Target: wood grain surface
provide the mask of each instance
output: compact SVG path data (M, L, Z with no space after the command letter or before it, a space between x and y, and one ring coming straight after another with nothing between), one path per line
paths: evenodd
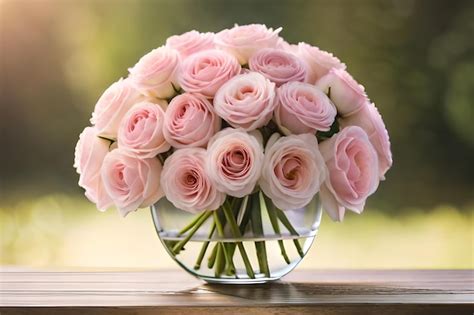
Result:
M0 273L0 314L157 314L210 314L270 314L423 314L474 314L474 270L401 270L397 271L339 270L295 271L280 281L258 285L209 285L181 271L133 271L61 272L14 270L3 269Z

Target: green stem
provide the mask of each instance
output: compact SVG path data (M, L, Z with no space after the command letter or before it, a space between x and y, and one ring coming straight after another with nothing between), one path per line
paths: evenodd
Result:
M250 199L248 195L246 195L240 204L239 210L237 214L237 218L236 221L239 225L239 229L242 236L243 235L245 234L245 230L248 224L250 217L250 211L249 209L250 203L249 201ZM236 247L236 243L230 243L229 245L228 243L229 252L231 259L233 258L235 251Z
M235 274L235 267L232 258L231 258L227 244L221 243L222 251L224 255L226 268L225 267L226 273L227 275L231 275ZM224 230L219 218L217 212L214 212L214 221L216 225L218 233L218 235L222 238L224 238Z
M217 241L213 248L211 254L208 259L208 263L207 265L209 269L212 269L214 267L217 255L218 246L219 246ZM226 219L225 218L224 214L220 211L219 210L218 214L222 219ZM220 219L219 222L221 222ZM225 221L224 222L225 224Z
M283 211L275 207L275 211L280 221L287 229L290 233L292 235L294 235L299 236L298 232L295 230L286 216ZM293 241L297 250L299 255L303 258L304 254L298 239L294 239Z
M179 253L183 247L191 238L206 220L212 215L212 211L206 211L203 216L201 216L197 222L194 225L190 231L183 240L179 241L173 248L173 251L175 255L179 254Z
M215 277L220 277L224 268L225 262L225 258L223 254L224 249L222 244L223 243L219 242L215 245L217 246L217 251L215 265Z
M207 212L203 212L195 217L190 223L178 232L178 236L180 236L182 235L192 228L206 213Z
M269 215L270 220L272 227L276 234L280 235L281 237L281 233L279 224L272 201L262 193L260 195L260 202L262 206L265 206ZM287 264L291 264L285 249L283 240L279 238L278 242L281 252L282 255L284 259Z
M208 259L208 263L207 265L209 269L212 269L215 263L216 257L217 255L218 243L216 243L213 248L211 252L211 254Z
M246 207L245 212L239 227L239 230L242 236L243 234L244 236L246 228L250 220L252 210L251 212L252 206L251 198L250 197L247 203L246 202Z
M235 219L232 214L232 210L227 206L225 201L223 207L224 213L228 223L229 223L231 229L234 237L237 238L241 238L241 234L238 226ZM248 257L242 242L237 242L237 247L238 247L243 259L248 276L253 279L255 278L255 275Z
M194 269L196 270L200 269L201 264L205 254L209 245L210 241L205 241L202 246L199 254L195 264ZM216 226L215 222L213 222L207 238L210 239L211 239L214 232L216 228Z
M252 204L257 204L257 206L252 209L251 213L251 217L252 229L255 237L264 237L262 222L261 212L261 208L258 202L259 195L256 193L251 196ZM265 242L263 241L256 241L255 245L259 266L260 272L265 274L266 277L270 277L270 272L269 270L267 256Z

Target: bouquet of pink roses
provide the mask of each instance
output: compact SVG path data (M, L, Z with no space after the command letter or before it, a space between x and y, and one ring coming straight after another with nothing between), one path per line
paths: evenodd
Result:
M274 30L263 25L236 26L216 34L193 31L168 38L166 44L147 53L129 71L129 76L112 84L98 100L91 118L92 126L85 128L77 142L74 165L80 175L79 184L85 191L85 196L102 210L114 205L123 216L139 208L148 207L165 198L179 209L197 214L196 219L178 233L187 237L168 245L176 256L192 236L210 216L214 219L212 231L216 230L222 236L226 226L235 238L242 236L248 225L254 233L261 232L261 207L249 207L250 203L264 205L276 229L280 223L292 233L297 233L285 215L288 210L303 208L318 195L323 208L333 220L342 220L347 209L361 214L367 197L374 193L392 163L388 133L377 109L369 100L362 85L358 84L346 70L346 65L330 53L305 43L289 44L279 34L282 28ZM232 258L237 245L250 278L255 276L243 246L237 244L220 244L217 249L232 275ZM264 242L256 242L260 271L267 274Z

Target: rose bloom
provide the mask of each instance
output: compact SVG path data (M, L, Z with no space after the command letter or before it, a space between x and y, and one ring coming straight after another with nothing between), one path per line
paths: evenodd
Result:
M274 115L276 123L285 134L292 134L310 133L315 134L317 130L324 131L328 131L335 119L337 112L335 107L329 99L326 94L313 85L301 82L293 81L283 85L277 90L278 100L278 104Z
M261 49L252 56L249 61L249 66L250 70L261 73L270 80L280 86L291 81L298 81L305 82L307 79L307 66L305 62L293 54L284 50L267 48L268 49Z
M192 55L185 60L182 69L181 75L179 81L182 88L187 92L196 93L200 93L209 98L213 98L218 89L226 82L240 72L241 68L236 58L226 52L213 49L215 50L210 50L202 51Z
M105 139L99 138L97 129L93 127L86 127L80 135L75 150L74 166L77 172L80 176L79 181L79 186L85 189L85 194L88 199L95 204L99 210L104 211L113 204L112 200L105 190L100 175L100 171L104 158L109 151L109 149L111 142Z
M293 54L297 55L298 51L298 45L288 43L287 41L282 38L281 39L276 48L279 49L286 51Z
M134 211L138 208L148 207L157 202L163 195L159 182L162 168L160 161L156 158L141 159L127 155L123 150L119 148L108 153L105 158L101 170L101 177L107 192L112 199L116 207L124 218L129 212Z
M210 139L221 127L221 119L214 112L212 104L203 96L199 94L185 93L173 98L168 107L165 114L164 125L164 134L165 138L172 146L177 148L192 147L205 147Z
M331 68L346 70L346 65L343 63L336 57L332 54L323 50L321 50L317 47L302 42L298 44L297 49L293 50L296 54L306 62L309 67L308 76L308 83L314 84L319 79L326 74L327 74Z
M135 104L145 99L145 97L138 92L130 83L129 79L120 79L120 80L112 84L102 95L99 99L92 114L91 123L94 124L98 131L99 135L109 138L114 139L116 138L120 122L129 109Z
M177 77L179 70L179 62L180 60L178 51L165 46L162 46L144 55L133 68L129 69L131 82L141 93L150 96L164 99L173 96L175 93L175 89L177 86Z
M279 138L279 134L274 134L268 141L265 151L262 173L259 183L262 190L273 202L277 207L283 210L289 210L298 209L306 206L318 191L326 176L326 169L324 161L318 149L318 143L315 136L310 134L292 135Z
M201 33L197 31L193 30L180 35L176 35L169 37L166 41L166 46L174 49L178 51L183 60L190 55L200 51L211 49L215 48L214 42L214 38L215 34L210 32L206 33Z
M169 157L165 161L161 178L161 184L167 199L178 208L190 212L195 213L207 210L216 210L224 203L226 195L218 191L211 181L205 169L206 154L206 150L202 148L186 148L177 150Z
M338 133L329 139L320 143L320 150L326 162L329 174L324 184L321 188L320 195L323 207L332 219L336 221L343 221L346 208L360 214L363 211L367 197L375 192L379 184L378 173L378 162L377 155L364 130L356 126L352 126L343 129Z
M118 147L128 154L132 156L143 158L151 158L160 153L170 150L170 144L166 142L163 133L164 118L165 114L160 105L149 102L142 102L133 106L127 113L123 119L119 128L118 135ZM166 102L161 100L162 106L166 107Z
M275 48L281 40L278 34L283 29L281 28L274 30L272 28L268 28L264 25L258 24L252 24L241 26L236 25L231 29L226 29L218 33L215 38L216 46L230 53L236 57L241 65L247 64L250 57L259 50L265 48Z
M353 125L361 127L367 134L378 155L379 167L379 175L381 179L384 179L384 175L392 165L392 155L390 145L389 135L382 118L374 103L366 103L364 107L359 111L349 116L343 118L339 120L340 126L345 127Z
M264 126L270 121L276 104L275 84L271 82L262 75L256 72L250 72L236 76L225 83L218 91L214 99L214 107L217 114L228 122L232 126L236 128L240 127L248 131Z
M364 87L356 82L346 70L332 68L327 74L317 81L316 86L326 93L329 93L330 98L336 106L338 113L342 116L348 116L356 112L362 108L368 100Z
M261 135L257 132L255 136L248 133L241 129L226 128L215 135L209 143L207 151L206 169L209 176L215 187L228 195L241 198L251 193L254 189L255 185L260 177L264 155Z

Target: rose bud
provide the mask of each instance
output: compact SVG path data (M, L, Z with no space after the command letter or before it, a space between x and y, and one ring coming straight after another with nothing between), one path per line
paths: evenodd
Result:
M384 175L392 165L392 155L390 145L389 135L381 116L374 103L366 103L364 107L359 111L349 116L343 118L339 120L341 128L353 125L361 127L367 134L371 143L377 152L379 164L379 173L380 179L384 179Z
M137 88L141 93L151 97L154 97L164 99L171 97L177 92L175 90L178 86L177 81L177 77L179 70L179 62L180 60L178 51L165 46L162 46L153 50L141 58L134 67L129 69L130 79L135 88Z
M164 118L165 114L162 108L157 104L149 102L142 102L133 106L127 113L123 119L119 128L118 135L118 147L127 154L141 158L149 158L156 157L157 154L170 150L170 144L166 142L163 133ZM166 102L161 100L162 106L166 107Z
M338 133L329 139L320 143L320 150L326 162L329 174L324 184L321 188L320 195L323 208L334 221L343 221L346 208L360 214L363 211L367 197L375 192L379 184L378 171L378 162L377 155L364 130L356 126L352 126L343 129Z
M272 28L268 28L264 25L258 24L251 24L242 26L235 25L232 29L226 29L218 33L215 38L216 46L234 55L242 65L247 64L251 56L260 49L267 48L275 48L281 40L278 34L283 29L281 28L274 30Z
M277 124L283 132L287 135L291 133L295 134L308 133L314 134L318 131L328 131L333 123L335 119L337 112L335 107L329 99L323 92L313 85L295 81L284 84L277 90L278 100L278 104L276 108L274 118Z
M177 148L192 147L205 147L210 139L221 127L221 119L214 112L212 104L203 96L199 94L185 93L173 98L168 107L165 114L164 125L164 134L165 138L172 146Z
M316 86L328 95L336 107L338 112L342 117L351 115L361 109L368 100L364 87L356 82L346 70L332 68L327 74L317 81Z
M319 190L326 176L326 167L323 158L318 149L318 143L315 136L310 134L292 135L279 138L279 134L274 134L269 140L266 147L261 178L259 182L262 191L270 198L277 207L283 210L290 210L299 209L306 206L312 199Z
M177 150L169 157L165 161L161 178L161 184L167 199L175 206L179 209L195 213L210 210L216 210L224 203L226 195L218 191L211 181L205 169L206 155L206 150L202 148L186 148Z
M86 127L80 135L75 150L74 166L77 172L80 176L79 181L79 186L85 189L85 195L91 202L95 203L99 210L104 211L114 203L105 190L100 174L100 171L104 158L108 154L111 142L105 139L98 137L98 132L96 128L92 127Z
M342 70L346 69L346 65L343 63L336 57L332 54L323 50L321 50L317 47L302 42L298 44L297 48L293 50L296 54L306 62L309 67L308 74L308 83L314 84L319 79L325 75L333 68Z
M215 48L214 41L215 33L201 33L194 30L187 32L180 35L176 35L169 37L166 41L166 46L174 49L178 51L183 61L187 57L197 52L201 51Z
M231 78L240 73L241 68L236 58L226 52L213 49L215 50L207 50L196 53L187 58L184 62L179 80L181 86L186 92L195 93L199 93L208 98L213 98L218 89Z
M260 177L264 155L260 134L254 136L241 129L226 128L218 133L210 140L207 151L207 156L206 169L209 177L217 189L228 195L241 198L251 193L254 189L255 185Z
M262 74L277 85L278 87L290 81L294 81L307 82L307 77L308 67L305 62L293 54L284 50L267 48L268 49L261 49L252 56L249 61L249 66L250 70L258 72Z
M98 131L99 135L107 138L116 139L119 125L124 116L133 105L145 99L145 97L139 93L136 89L131 86L129 79L120 79L120 80L112 84L102 95L95 106L94 112L92 114L91 123L94 124Z
M232 126L236 128L240 127L248 131L261 127L267 124L271 119L276 103L275 85L262 75L256 72L250 72L248 73L239 75L226 82L218 91L214 99L214 107L217 114L228 122Z
M162 167L158 159L156 158L139 159L128 155L119 148L108 153L104 159L101 171L101 177L107 192L122 216L126 216L129 212L134 211L138 208L148 207L158 201L163 195L160 185L160 175Z

